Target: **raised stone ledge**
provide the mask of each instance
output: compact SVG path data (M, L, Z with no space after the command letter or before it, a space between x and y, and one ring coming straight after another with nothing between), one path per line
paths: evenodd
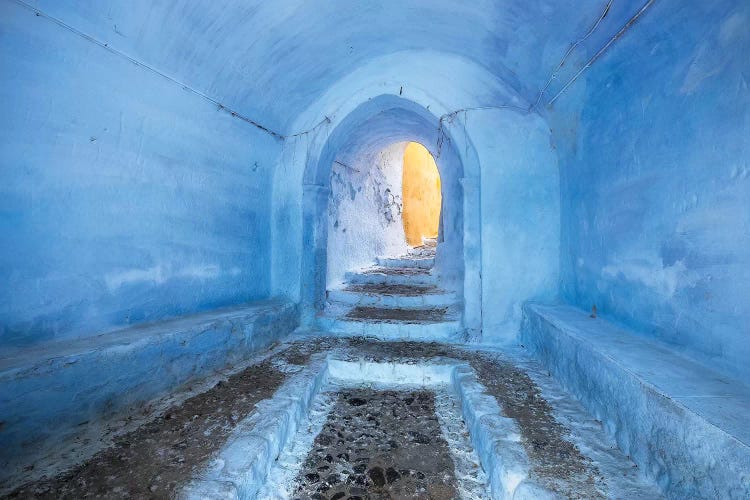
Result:
M90 338L54 343L4 354L0 362L0 483L21 473L22 468L44 456L46 452L76 437L89 422L101 422L156 399L186 384L241 361L253 353L292 332L298 325L297 308L293 303L277 300L267 300L151 324L140 325Z
M525 304L521 332L522 342L568 390L574 394L616 439L619 447L635 461L645 474L655 479L668 496L674 498L748 498L750 494L750 388L741 381L728 379L709 368L679 355L667 346L618 327L600 318L593 319L586 313L568 306Z

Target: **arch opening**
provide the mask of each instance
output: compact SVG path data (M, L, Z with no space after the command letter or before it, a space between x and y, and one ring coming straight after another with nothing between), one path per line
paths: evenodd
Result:
M334 160L331 165L330 192L328 202L327 287L337 286L344 281L347 272L370 266L379 259L403 257L416 252L424 256L434 254L437 248L442 200L442 186L439 170L432 154L420 142L400 141L389 144L379 151L352 156L348 162Z
M481 330L481 317L475 310L481 300L481 283L476 272L465 273L464 269L479 269L480 241L476 223L479 206L478 190L474 189L477 163L473 147L465 136L453 136L454 131L442 130L437 116L417 103L390 95L384 95L368 100L339 121L334 128L323 131L306 147L308 151L303 183L303 240L301 290L302 324L309 324L326 315L330 290L341 290L341 278L351 270L339 265L334 277L331 270L341 258L342 252L331 249L329 244L335 237L332 230L336 223L329 203L340 174L349 196L363 193L357 185L348 181L357 175L364 175L362 165L370 166L379 160L379 155L396 144L401 144L401 151L394 154L402 159L406 144L416 141L428 148L435 160L441 183L441 214L439 228L439 238L431 274L438 278L441 289L450 290L459 309L455 320L464 326L454 325L452 330L461 336L466 330L474 339ZM397 210L395 220L402 233L402 248L408 250L403 233L403 222ZM371 252L368 258L371 264L373 256ZM400 188L391 193L401 193ZM465 172L465 163L470 170Z

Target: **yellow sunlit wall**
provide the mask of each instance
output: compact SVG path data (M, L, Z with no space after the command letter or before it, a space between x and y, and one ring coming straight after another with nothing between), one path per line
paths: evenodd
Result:
M438 234L439 220L441 205L441 183L439 173L434 159L428 150L419 143L411 142L406 147L404 155L402 188L403 208L402 217L407 243L412 246L418 246L422 244L422 237L436 238Z

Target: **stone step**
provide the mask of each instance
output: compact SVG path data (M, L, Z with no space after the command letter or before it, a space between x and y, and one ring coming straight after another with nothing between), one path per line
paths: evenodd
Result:
M328 290L327 295L328 303L338 303L353 306L376 306L386 308L411 308L434 307L446 307L455 306L459 300L454 292L448 292L433 286L415 287L410 287L406 285L379 285L365 284L363 285L350 285L342 289Z
M438 323L450 320L454 316L449 311L448 307L403 308L392 308L372 306L356 306L348 311L343 317L356 321L377 322L387 322L417 324L428 323Z
M373 337L385 340L415 340L445 342L464 342L464 332L460 321L456 319L434 323L418 323L357 320L345 317L339 317L326 314L317 318L316 325L321 331L338 336L358 336Z
M325 312L316 318L316 326L321 330L335 335L350 336L368 336L391 340L403 340L407 339L458 342L464 341L463 329L458 309L454 307L392 308L359 306L353 307L342 304L329 304Z
M386 268L414 268L431 269L434 265L434 257L427 257L423 258L419 257L410 257L406 256L404 257L378 257L376 261L378 266Z
M347 272L345 276L347 282L353 284L374 284L397 285L436 285L436 278L431 274L429 269L416 268L374 267L362 271L354 272Z

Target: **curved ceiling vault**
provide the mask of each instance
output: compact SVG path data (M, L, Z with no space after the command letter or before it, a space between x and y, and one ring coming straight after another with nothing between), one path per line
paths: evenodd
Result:
M280 134L293 134L301 113L314 108L321 118L327 114L324 96L337 86L339 91L356 92L372 83L383 87L375 95L415 90L413 86L421 86L420 92L440 94L443 84L464 89L453 93L453 100L442 102L447 112L471 105L493 105L498 103L498 84L483 77L474 80L471 75L490 74L526 103L534 103L564 54L573 45L581 54L573 54L580 63L596 51L639 7L611 0L479 0L474 2L397 0L360 0L317 2L290 0L275 2L242 2L234 0L189 0L114 2L67 0L37 0L33 6L79 31L187 85ZM597 29L594 36L586 36L587 46L578 43L594 25ZM400 76L393 65L404 55ZM420 75L421 82L409 81L409 72ZM356 83L351 75L359 73L366 83ZM576 70L576 65L570 65L559 72ZM458 66L476 68L467 73Z

